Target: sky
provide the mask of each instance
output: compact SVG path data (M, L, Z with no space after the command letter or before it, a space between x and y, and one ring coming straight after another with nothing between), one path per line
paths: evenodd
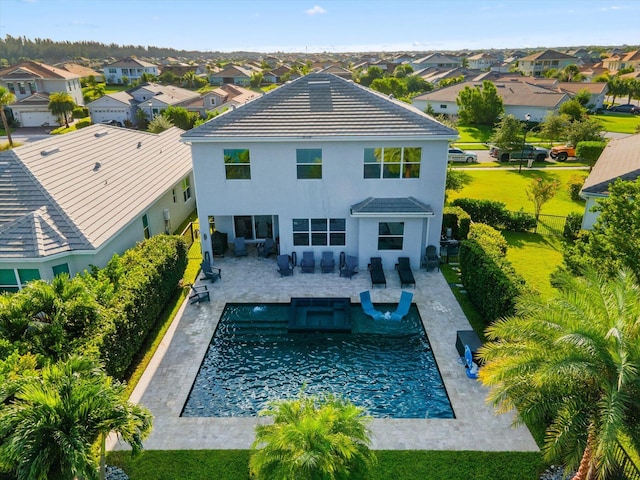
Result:
M204 51L309 52L420 51L443 50L478 50L510 48L566 47L588 45L640 45L640 0L299 0L0 0L0 38L9 35L65 41L95 41L108 44L152 46Z

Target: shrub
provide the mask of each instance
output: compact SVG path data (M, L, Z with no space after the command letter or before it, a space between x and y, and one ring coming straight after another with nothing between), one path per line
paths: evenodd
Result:
M508 216L505 220L505 224L504 226L505 230L516 232L529 232L535 229L537 223L534 215L525 212L520 210L516 212L507 212Z
M467 238L471 221L469 214L459 207L453 206L445 206L443 210L443 221L441 234L445 236L447 228L452 228L452 237L458 239L462 240Z
M579 194L583 186L587 176L581 175L576 175L572 175L569 179L567 183L567 189L570 196L572 200L576 201L580 201L582 200Z
M571 212L567 217L565 223L563 231L563 236L568 239L573 240L577 238L581 228L583 217L581 213Z
M464 198L458 198L452 202L452 205L461 207L466 212L470 215L472 221L486 224L499 229L504 226L509 216L509 214L504 203L496 201L488 200Z
M487 253L491 253L492 255L503 256L507 254L508 244L506 240L502 234L491 226L481 223L473 223L470 229L468 238L478 241L480 243Z
M495 239L479 235L478 238L462 241L460 252L460 261L461 277L469 298L478 310L486 324L490 324L498 318L513 315L515 311L516 298L523 293L527 287L524 280L501 254L496 253ZM484 244L488 245L485 249Z
M135 354L139 351L149 331L153 329L163 309L176 292L187 263L187 248L181 237L175 236L158 235L142 242L132 249L126 251L122 257L114 257L108 264L105 275L110 275L115 288L108 310L103 329L102 352L108 374L121 378L129 367Z
M74 108L72 112L72 114L73 118L78 119L89 117L89 112L87 107L83 107L77 106L79 107Z
M76 129L77 130L90 126L92 123L91 119L89 118L83 118L75 123Z

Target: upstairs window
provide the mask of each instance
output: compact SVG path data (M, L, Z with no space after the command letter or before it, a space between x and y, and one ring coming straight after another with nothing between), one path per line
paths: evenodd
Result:
M297 175L297 179L322 179L322 149L296 149Z
M8 82L7 85L8 90L13 94L15 94L15 87L13 82Z
M419 178L420 174L421 151L421 147L387 147L383 148L364 148L364 178Z
M225 149L224 153L225 171L227 179L251 179L250 162L250 153L248 149Z
M149 225L148 218L146 214L145 213L142 217L143 230L144 236L145 239L149 239L151 235Z

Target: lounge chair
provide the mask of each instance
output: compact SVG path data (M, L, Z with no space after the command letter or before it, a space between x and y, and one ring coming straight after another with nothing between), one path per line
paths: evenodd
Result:
M275 249L275 241L271 238L266 238L264 242L260 243L257 247L258 255L262 257L267 258L272 254L277 253Z
M335 268L335 261L334 257L333 252L329 251L323 251L320 265L322 273L332 273Z
M293 265L289 256L287 255L278 255L277 260L278 271L281 276L288 276L293 275Z
M406 285L413 285L415 289L415 280L414 276L410 267L410 261L409 257L399 257L398 262L395 267L398 272L401 284L401 288Z
M198 286L191 285L191 292L189 296L190 304L198 303L202 301L210 301L210 293L206 285L202 285Z
M221 269L212 267L206 259L201 262L201 270L206 280L211 280L213 284L216 280L221 279Z
M468 378L475 379L479 378L478 377L479 366L473 360L472 353L469 346L465 344L465 362L466 374Z
M412 299L413 297L413 293L404 291L402 291L399 303L395 311L391 313L390 318L393 320L399 321L408 313L411 306Z
M440 257L438 256L436 247L434 245L430 245L426 248L425 255L423 261L423 265L428 271L436 267L439 271L440 263Z
M380 320L385 318L384 313L375 309L372 303L369 290L359 293L362 307L364 312L375 320Z
M347 255L346 260L344 265L340 267L340 277L346 277L350 279L354 275L358 273L358 258L355 256L351 256Z
M371 257L370 262L368 266L370 272L372 288L378 285L383 285L386 289L386 278L383 270L381 257Z
M248 253L244 237L236 237L234 241L234 247L235 245L234 253L236 257L242 256L246 256L249 254Z
M302 273L314 273L315 269L315 265L314 252L310 251L303 252L303 257L300 262L300 265Z

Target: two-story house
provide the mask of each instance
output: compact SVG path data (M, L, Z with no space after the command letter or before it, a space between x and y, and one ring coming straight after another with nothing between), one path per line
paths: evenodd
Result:
M302 255L303 251L313 251L317 259L324 250L358 256L361 268L366 266L371 256L380 256L390 269L401 255L410 257L412 265L419 266L426 245L439 245L447 164L448 143L457 138L457 132L408 105L331 74L312 73L282 86L183 134L181 139L191 145L200 225L211 225L230 239L241 236L253 243L269 237L278 240L281 253ZM212 255L211 232L201 228L202 250Z
M34 142L0 153L0 281L0 291L18 291L28 280L39 279L49 280L59 273L78 274L93 265L103 267L115 253L120 254L151 235L172 233L195 208L195 188L192 176L190 149L179 141L182 130L175 127L158 134L101 125L92 125L84 129Z
M0 70L0 84L16 96L16 101L10 107L16 120L24 127L31 127L40 126L44 124L55 125L58 119L48 110L49 95L54 92L67 92L77 105L84 105L80 81L80 75L68 71L62 68L53 67L42 63L31 61L25 61L16 65Z
M546 71L553 69L562 70L569 65L576 64L580 62L579 58L556 51L548 49L525 57L518 60L518 68L525 76L542 77Z
M121 84L125 83L125 78L130 83L137 81L141 78L143 73L147 73L156 77L160 74L157 66L148 62L143 61L134 57L129 57L111 63L104 66L103 71L104 76L108 84Z

